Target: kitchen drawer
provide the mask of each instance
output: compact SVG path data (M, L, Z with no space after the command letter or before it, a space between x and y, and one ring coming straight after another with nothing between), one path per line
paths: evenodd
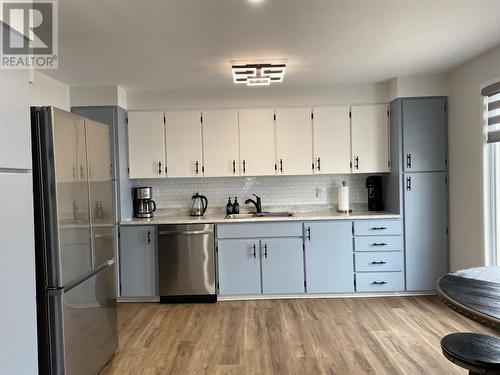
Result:
M399 291L403 291L404 287L403 272L372 272L368 273L356 273L356 292L380 292Z
M355 253L355 268L356 272L369 272L392 271L403 271L403 252L366 252L364 253Z
M266 222L264 223L238 223L217 225L217 238L221 239L236 238L257 238L286 237L303 237L302 222L283 223L271 222Z
M362 220L354 222L354 235L358 236L371 235L402 235L402 224L401 219L389 219L387 220Z
M399 251L403 250L403 240L402 236L365 236L361 237L354 237L354 249L356 252L373 251Z

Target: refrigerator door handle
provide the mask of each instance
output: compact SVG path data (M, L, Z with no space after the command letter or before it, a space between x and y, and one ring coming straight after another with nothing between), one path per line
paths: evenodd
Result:
M90 271L67 284L63 287L64 292L66 293L68 292L75 287L88 279L92 277L104 269L116 263L114 259L110 259L101 264Z

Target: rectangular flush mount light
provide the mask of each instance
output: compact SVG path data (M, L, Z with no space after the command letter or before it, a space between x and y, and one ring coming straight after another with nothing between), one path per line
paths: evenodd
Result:
M233 80L235 84L245 84L248 86L266 86L276 82L282 82L286 68L286 64L244 64L240 65L232 65Z

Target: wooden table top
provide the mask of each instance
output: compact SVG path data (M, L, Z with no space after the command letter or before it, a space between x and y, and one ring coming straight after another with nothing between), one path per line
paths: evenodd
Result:
M500 329L500 283L465 277L452 274L447 274L440 279L437 284L437 292L451 308L468 317L496 329Z

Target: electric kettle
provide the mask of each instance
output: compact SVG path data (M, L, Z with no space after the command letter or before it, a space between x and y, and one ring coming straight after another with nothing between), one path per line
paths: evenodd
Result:
M197 193L192 196L192 205L190 211L190 216L203 216L207 209L208 203L208 199L204 196Z

